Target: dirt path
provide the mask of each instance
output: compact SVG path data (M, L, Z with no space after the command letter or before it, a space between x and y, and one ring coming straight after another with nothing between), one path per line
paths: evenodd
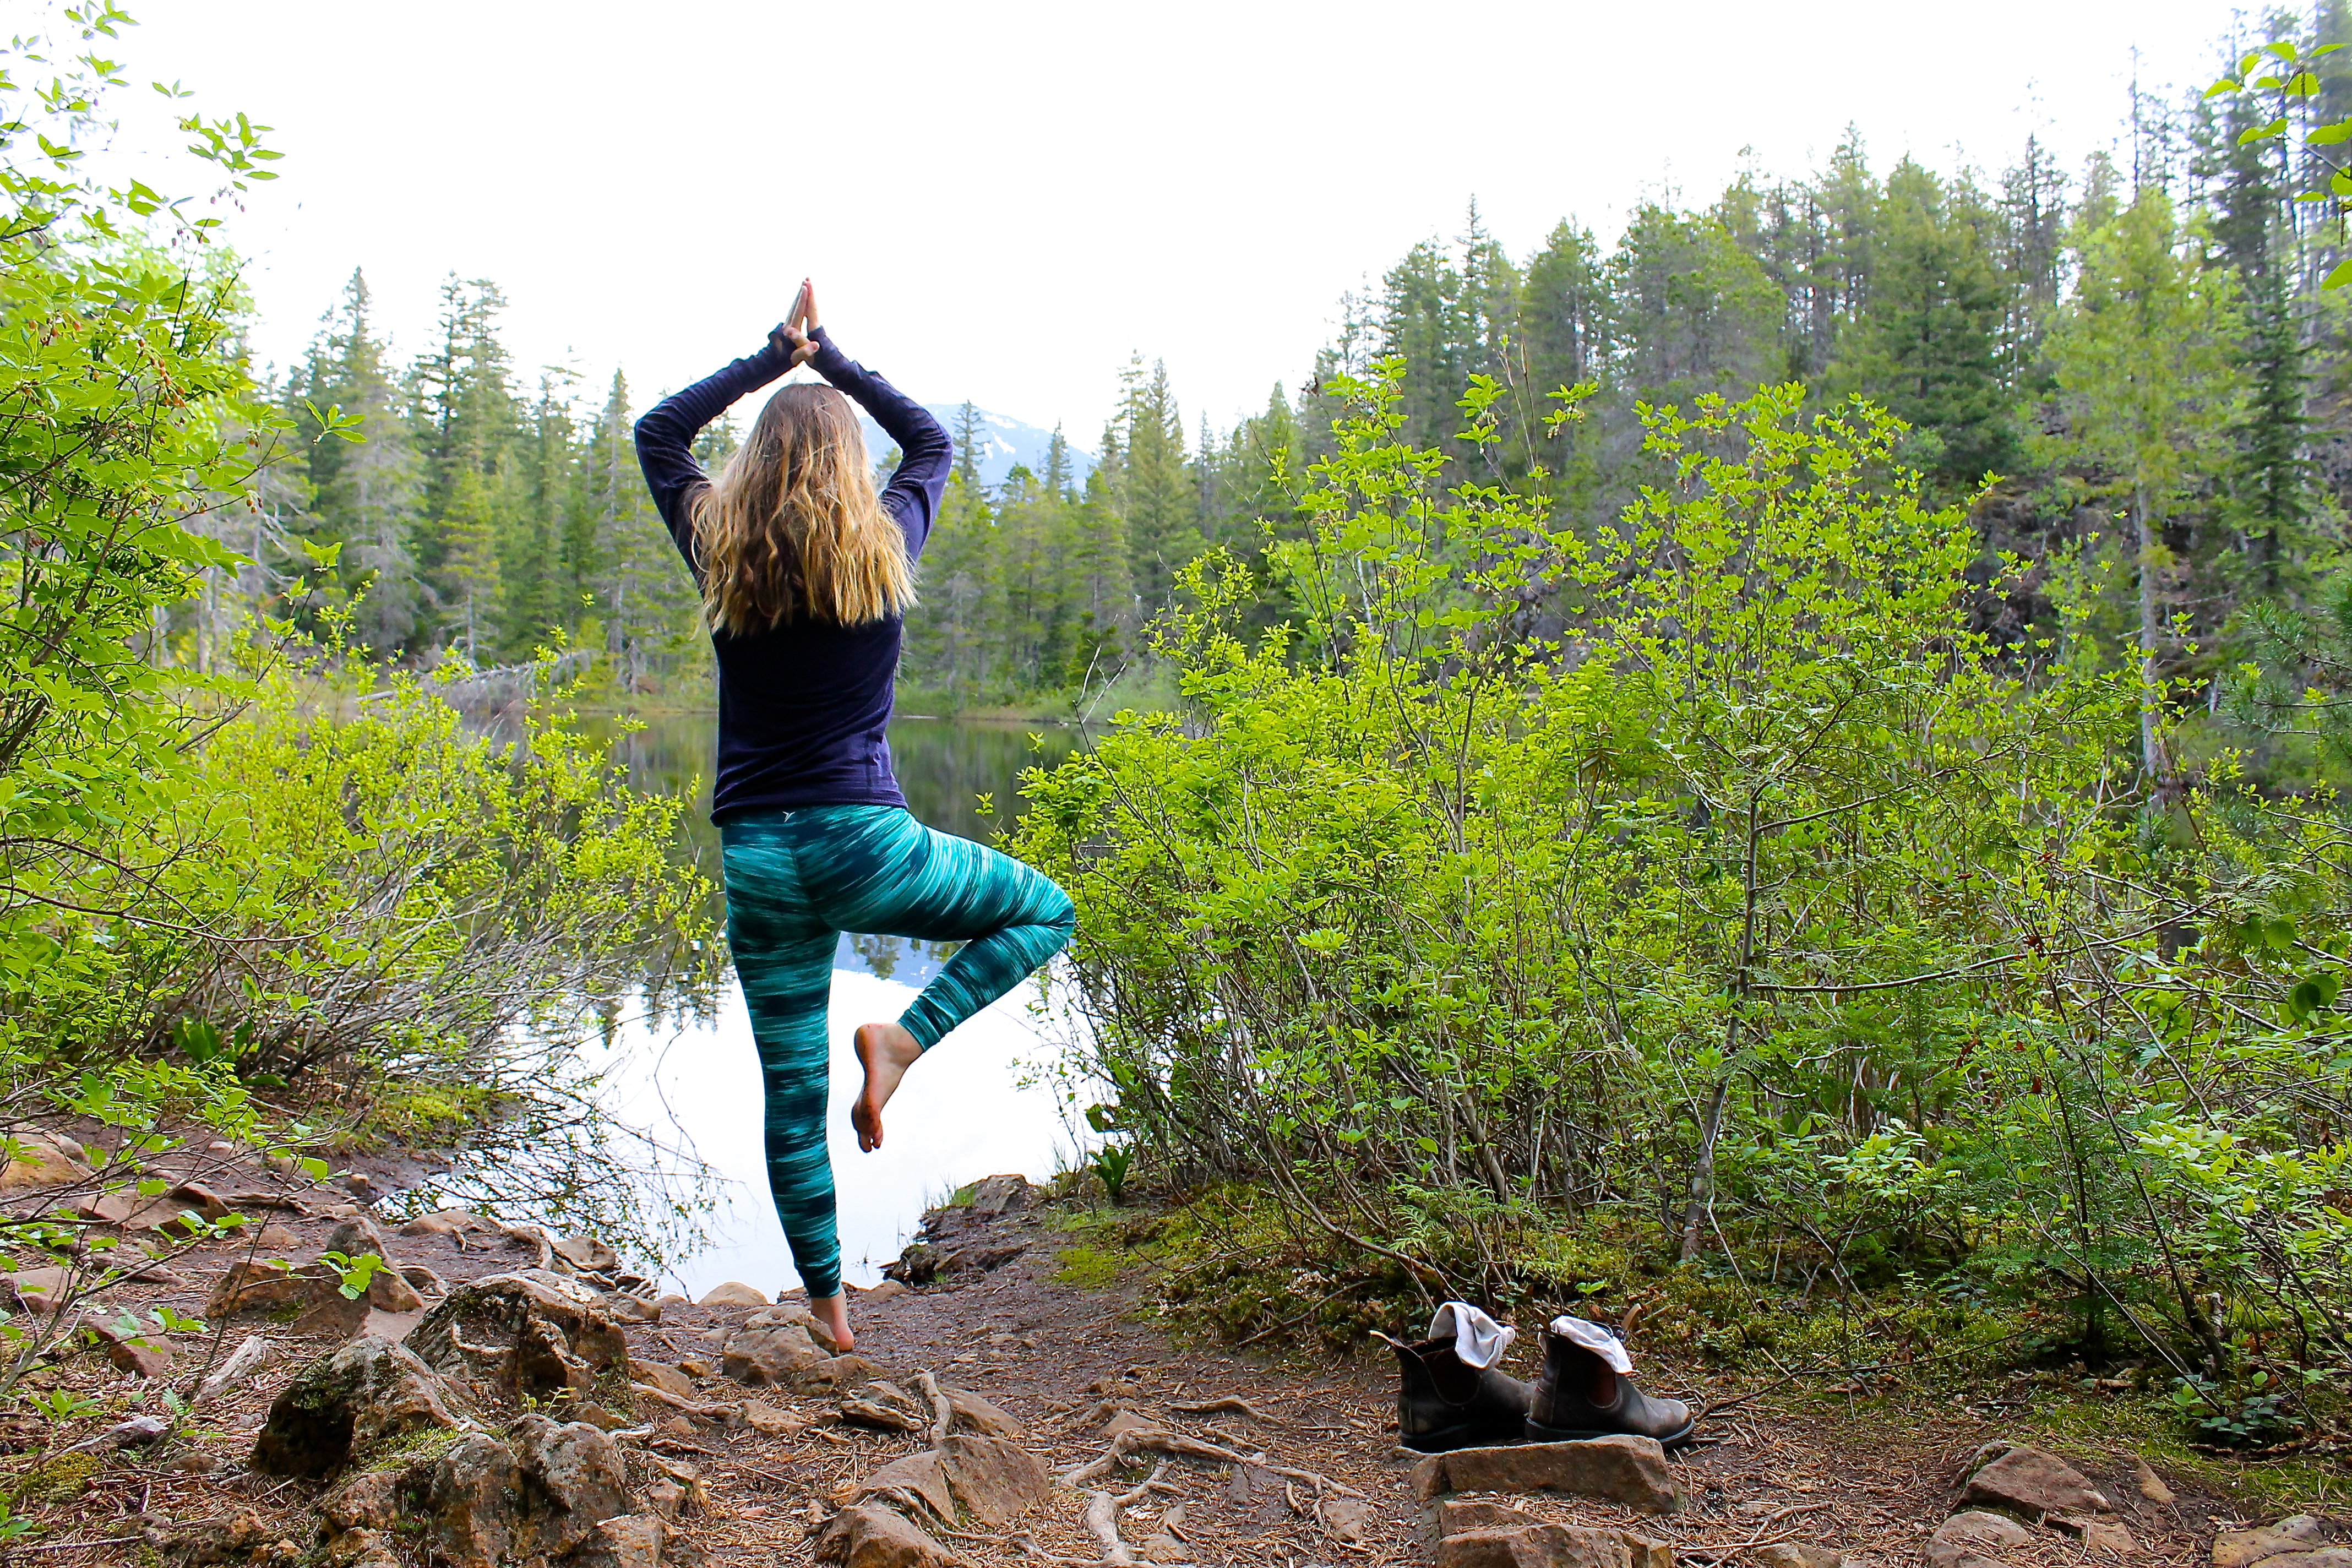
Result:
M1433 1560L1431 1515L1412 1495L1409 1463L1395 1448L1393 1365L1384 1349L1337 1366L1277 1362L1265 1355L1181 1348L1138 1315L1135 1283L1092 1290L1055 1281L1061 1231L1050 1212L1007 1215L965 1231L958 1242L981 1249L1024 1248L1002 1267L858 1306L859 1352L901 1375L922 1370L981 1394L1024 1424L1031 1446L1059 1473L1104 1451L1105 1405L1127 1408L1234 1450L1263 1449L1271 1464L1319 1472L1362 1493L1370 1505L1360 1542L1340 1540L1309 1516L1310 1490L1258 1469L1238 1479L1232 1466L1176 1462L1167 1471L1178 1492L1126 1515L1125 1538L1139 1545L1168 1505L1182 1500L1192 1561L1204 1564L1426 1563ZM1958 1409L1939 1417L1866 1412L1843 1420L1794 1415L1768 1397L1733 1411L1675 1465L1687 1506L1664 1520L1611 1503L1554 1497L1516 1500L1534 1520L1631 1528L1672 1544L1685 1568L1753 1561L1757 1549L1783 1542L1832 1549L1862 1565L1918 1563L1923 1542L1948 1514L1969 1458L1984 1442L2041 1436ZM670 1451L702 1461L714 1506L696 1536L722 1563L797 1561L798 1538L829 1516L850 1485L923 1440L820 1425L794 1437L766 1439L707 1425ZM2237 1522L2227 1506L2182 1486L2170 1508L2141 1497L2132 1454L2060 1444L2112 1500L2140 1545L2137 1563L2203 1564L2216 1525ZM1092 1560L1100 1548L1082 1524L1083 1493L1059 1489L1053 1504L1024 1522L1037 1546L1058 1556ZM650 1354L740 1315L698 1308L672 1310ZM959 1539L954 1544L982 1563L1034 1561L1012 1540ZM1694 1387L1663 1375L1660 1392L1724 1399L1729 1388ZM1245 1402L1256 1415L1183 1409L1223 1398ZM2050 1559L2092 1561L2097 1554L2053 1541ZM832 1404L802 1400L796 1413L822 1421Z
M1159 1553L1202 1564L1428 1563L1434 1560L1430 1514L1412 1495L1408 1457L1395 1449L1392 1363L1378 1347L1339 1365L1176 1345L1139 1310L1138 1281L1087 1289L1057 1279L1070 1238L1055 1209L950 1217L950 1247L995 1265L859 1298L857 1353L902 1384L925 1370L997 1405L1024 1427L1023 1442L1058 1474L1103 1453L1106 1426L1120 1409L1255 1458L1247 1466L1179 1460L1120 1529L1139 1549L1181 1501L1183 1550ZM1771 1567L1771 1547L1826 1548L1857 1568L1916 1564L1979 1446L1993 1439L2037 1442L2063 1452L2101 1486L2137 1541L2133 1562L2204 1568L2214 1530L2242 1522L2230 1506L2173 1476L2171 1505L2147 1500L2130 1451L2052 1436L2021 1412L1861 1403L1850 1413L1799 1408L1771 1395L1749 1400L1703 1429L1708 1440L1675 1461L1686 1506L1664 1519L1604 1502L1550 1496L1508 1500L1533 1520L1632 1528L1672 1546L1680 1568ZM65 1564L142 1561L130 1551L202 1520L251 1516L280 1560L311 1550L318 1486L255 1476L245 1466L270 1401L296 1372L358 1328L242 1320L227 1325L215 1356L257 1328L282 1344L286 1358L247 1385L196 1410L175 1445L115 1449L102 1438L109 1424L161 1402L93 1356L45 1381L89 1396L93 1410L67 1424L24 1413L0 1420L0 1440L16 1454L18 1508L39 1523L38 1553L0 1547L5 1560ZM843 1424L837 1395L745 1389L719 1374L720 1343L756 1308L697 1306L670 1298L657 1321L627 1326L633 1356L682 1370L699 1415L643 1399L609 1417L635 1424L635 1442L698 1470L708 1500L687 1514L666 1562L758 1565L810 1561L813 1538L861 1479L926 1439ZM957 1536L950 1544L977 1563L1098 1559L1101 1545L1084 1525L1085 1492L1057 1486L1050 1501L1001 1535ZM530 1244L489 1232L400 1234L387 1226L386 1248L396 1263L430 1269L448 1285L530 1265ZM203 1314L214 1284L248 1245L186 1256L172 1275L118 1289L108 1308ZM289 1192L269 1251L312 1256L358 1207L275 1177ZM1644 1370L1658 1392L1719 1403L1736 1393L1654 1364ZM1276 1471L1319 1472L1361 1507L1315 1510L1315 1487ZM2098 1553L2053 1536L2029 1556L2090 1562ZM174 1381L194 1370L195 1346L183 1341ZM79 1442L82 1457L64 1471L52 1455ZM768 1405L758 1426L742 1418L747 1397ZM407 1322L379 1315L367 1327L397 1333Z

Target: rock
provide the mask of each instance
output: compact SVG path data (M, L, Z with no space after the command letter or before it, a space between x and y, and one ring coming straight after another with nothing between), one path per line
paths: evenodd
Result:
M18 1311L39 1312L47 1310L55 1305L58 1298L67 1289L68 1270L58 1267L41 1267L23 1270L5 1276L6 1293Z
M626 1370L627 1350L624 1336L603 1311L599 1291L562 1276L536 1269L488 1276L457 1286L416 1325L408 1341L424 1363L444 1373L486 1383L513 1398L544 1399L562 1390L588 1393L603 1373Z
M2273 1568L2336 1568L2334 1563L2305 1563L2304 1557L2326 1556L2332 1540L2347 1533L2345 1528L2319 1516L2306 1513L2292 1516L2267 1526L2220 1533L2211 1549L2212 1568L2244 1568L2260 1562Z
M874 1286L858 1293L861 1302L878 1304L908 1293L908 1287L897 1279L886 1279Z
M819 1537L814 1549L816 1561L848 1568L947 1568L961 1562L960 1557L897 1512L878 1506L850 1507L835 1518Z
M796 1436L808 1424L777 1406L757 1399L748 1399L742 1405L744 1422L761 1436Z
M857 1483L850 1500L856 1503L877 1497L887 1502L898 1497L912 1500L915 1510L946 1521L955 1518L956 1500L948 1479L944 1453L939 1449L927 1449L896 1458Z
M469 1230L498 1228L479 1215L463 1209L446 1209L412 1218L399 1226L399 1234L412 1237L461 1237Z
M172 1187L162 1197L159 1203L178 1211L194 1212L208 1222L217 1222L226 1218L233 1212L231 1205L205 1184L187 1181Z
M399 1276L421 1300L428 1299L436 1300L447 1294L448 1287L443 1277L427 1266L411 1263L399 1265L396 1270Z
M699 1304L706 1306L767 1306L770 1301L769 1296L742 1282L730 1281L714 1288L701 1298Z
M376 1184L372 1177L365 1173L353 1171L346 1174L342 1180L343 1188L362 1202L371 1201L376 1194Z
M680 1369L692 1377L699 1379L712 1376L715 1369L708 1360L698 1357L682 1357L677 1363Z
M520 1474L512 1451L495 1438L478 1433L462 1437L426 1465L418 1478L416 1512L422 1518L424 1537L436 1556L458 1568L488 1568L507 1559L515 1546L509 1498L520 1490Z
M2051 1514L2113 1511L2108 1500L2078 1471L2061 1458L2039 1449L2022 1446L2011 1448L1972 1474L1959 1501L1962 1509L1990 1509L2014 1513L2034 1523Z
M1784 1542L1755 1548L1750 1554L1750 1559L1761 1568L1844 1568L1848 1562L1845 1554L1832 1549L1802 1542ZM1671 1568L1671 1552L1658 1568Z
M272 1262L242 1259L232 1263L213 1291L205 1310L208 1318L222 1319L256 1311L289 1315L296 1332L346 1334L358 1331L369 1309L368 1301L343 1297L341 1278L318 1264L290 1268Z
M755 1328L748 1325L730 1331L721 1347L723 1374L752 1387L791 1384L795 1374L824 1359L805 1328L796 1323L782 1322Z
M389 1247L382 1229L372 1216L362 1215L340 1222L331 1233L325 1248L354 1258L370 1253L389 1260Z
M1480 1529L1510 1529L1538 1521L1513 1508L1492 1500L1444 1498L1437 1503L1438 1533L1441 1537Z
M80 1219L96 1224L119 1226L127 1224L134 1211L131 1201L120 1193L105 1192L83 1199L74 1205L73 1213Z
M1051 1489L1043 1462L1025 1449L998 1437L974 1433L950 1436L940 1448L949 1486L960 1508L988 1528L1000 1528L1046 1500Z
M146 1415L130 1418L109 1429L104 1438L118 1448L127 1448L149 1445L162 1438L170 1429L169 1424L158 1416Z
M566 1403L562 1409L572 1419L587 1423L607 1432L617 1432L635 1425L635 1419L606 1405L591 1401L574 1399Z
M640 1496L662 1519L673 1521L686 1513L705 1511L709 1497L697 1468L684 1462L667 1459L656 1455L646 1454L639 1457L653 1475L640 1489Z
M2147 1501L2160 1506L2171 1506L2175 1501L2175 1495L2167 1484L2142 1458L2135 1460L2137 1489L2141 1498Z
M102 1347L110 1363L118 1370L147 1380L160 1380L168 1376L172 1366L172 1352L161 1340L138 1332L126 1332L100 1317L92 1316L84 1323Z
M599 1521L586 1541L566 1561L566 1568L659 1568L667 1532L660 1517L631 1513Z
M79 1145L68 1139L20 1128L5 1134L5 1164L0 1167L0 1191L12 1191L66 1184L89 1175L90 1169L79 1155Z
M1678 1510L1681 1500L1659 1444L1650 1437L1613 1436L1591 1440L1465 1448L1429 1456L1414 1465L1412 1477L1415 1495L1424 1502L1444 1492L1460 1490L1523 1493L1549 1490L1613 1499L1648 1512L1669 1513Z
M947 1256L941 1249L926 1241L917 1240L903 1249L899 1258L886 1267L885 1273L888 1280L911 1287L929 1284L937 1277Z
M969 1208L972 1215L986 1216L1022 1212L1033 1205L1034 1190L1024 1176L1017 1174L999 1174L983 1178L975 1184Z
M1024 1441L1027 1435L1023 1426L1001 1409L973 1392L954 1386L943 1386L941 1391L949 1400L957 1424L985 1435L1015 1442Z
M449 1405L449 1391L436 1372L405 1347L380 1338L363 1336L304 1370L274 1401L251 1458L254 1468L278 1476L323 1478L341 1468L358 1449L420 1429L457 1426Z
M301 1247L299 1237L284 1226L272 1221L263 1226L256 1236L256 1244L261 1251L280 1254L294 1251Z
M685 1296L667 1292L656 1298L653 1304L657 1315L670 1313L679 1310L692 1307L696 1304Z
M581 1272L608 1273L618 1268L618 1258L614 1248L600 1239L585 1235L573 1235L551 1238L551 1247L554 1256Z
M383 1266L372 1272L364 1299L369 1307L377 1311L392 1314L421 1313L426 1306L423 1297L399 1269Z
M692 1378L677 1366L653 1361L639 1361L633 1357L628 1362L632 1381L657 1388L686 1401L698 1399L698 1392Z
M2127 1527L2114 1520L2093 1517L2054 1518L2049 1522L2064 1532L2076 1537L2086 1549L2119 1557L2134 1556L2139 1552L2138 1543Z
M265 1527L256 1514L247 1510L223 1520L203 1521L174 1531L164 1539L163 1551L171 1561L195 1568L216 1564L248 1563L275 1542L275 1532Z
M2032 1550L2036 1537L2031 1531L2006 1514L1978 1510L1958 1512L1944 1521L1926 1544L1923 1553L1927 1568L1998 1568Z
M1129 1431L1158 1429L1162 1425L1130 1409L1121 1408L1113 1412L1101 1426L1101 1432L1105 1437L1114 1439Z
M1438 1568L1671 1568L1672 1552L1665 1544L1622 1531L1537 1522L1505 1528L1478 1529L1442 1538L1437 1552Z
M1321 1500L1315 1507L1316 1519L1335 1539L1350 1544L1362 1545L1373 1520L1373 1509L1367 1500L1334 1495Z
M326 1562L333 1568L404 1568L400 1558L385 1536L376 1530L361 1530L338 1536L328 1545Z
M560 1424L533 1412L516 1421L509 1435L525 1482L520 1514L528 1528L518 1531L518 1542L527 1552L556 1556L590 1538L597 1524L629 1512L633 1505L627 1490L625 1458L616 1440L594 1426L580 1422Z
M1163 1531L1146 1536L1137 1548L1144 1563L1179 1565L1191 1563L1195 1554L1191 1549L1175 1537Z
M628 1321L650 1324L658 1324L662 1318L662 1309L658 1303L631 1294L614 1292L604 1295L604 1301L607 1313L617 1321Z
M317 1508L330 1532L338 1534L353 1530L393 1530L400 1510L401 1472L394 1470L367 1471L344 1480L321 1499Z
M852 1353L819 1357L816 1361L798 1368L792 1380L799 1388L829 1390L855 1386L879 1376L883 1369L866 1358Z

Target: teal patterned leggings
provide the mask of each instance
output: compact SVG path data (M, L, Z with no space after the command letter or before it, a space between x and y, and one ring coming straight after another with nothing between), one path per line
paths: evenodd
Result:
M902 807L829 805L740 816L721 825L730 940L761 1065L765 1100L765 1150L772 1199L809 1296L837 1295L841 1286L835 1190L824 1131L828 1085L830 979L841 931L965 942L898 1020L925 1050L1045 963L1069 941L1076 917L1070 899L1049 878L1019 861L973 841L926 828Z

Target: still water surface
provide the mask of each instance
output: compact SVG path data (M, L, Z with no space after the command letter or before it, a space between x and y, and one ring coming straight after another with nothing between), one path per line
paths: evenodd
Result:
M858 1023L896 1017L947 956L944 949L898 939L845 936L835 960L832 1001L833 1058L828 1141L838 1188L845 1278L870 1286L915 1231L924 1207L979 1176L1010 1171L1042 1180L1073 1161L1078 1140L1049 1073L1077 1025L1039 983L1024 985L949 1036L911 1070L887 1112L885 1147L861 1154L846 1116L860 1077L848 1040ZM700 1245L667 1260L668 1283L694 1296L724 1280L740 1279L772 1294L797 1280L765 1186L760 1076L740 990L729 976L706 1016L626 1016L610 1043L587 1047L593 1064L608 1074L605 1105L614 1119L703 1162L714 1173ZM914 814L929 826L986 842L1011 825L1019 807L1018 775L1026 767L1056 763L1079 743L1076 731L1006 725L975 721L898 719L889 732L897 773ZM614 743L638 788L699 795L685 843L715 885L719 879L719 837L707 819L716 731L713 715L661 715Z

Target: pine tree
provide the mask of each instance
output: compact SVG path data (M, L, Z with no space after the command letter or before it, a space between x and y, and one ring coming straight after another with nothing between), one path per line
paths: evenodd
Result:
M1188 468L1181 416L1162 363L1155 363L1147 378L1139 355L1125 373L1118 446L1122 457L1116 503L1127 524L1132 584L1150 613L1170 602L1177 571L1200 552L1202 543L1197 523L1197 501Z
M976 494L982 489L980 457L986 440L975 405L968 399L960 407L954 442L954 474Z
M1933 174L1906 158L1888 176L1876 222L1873 282L1868 303L1844 338L1845 351L1829 378L1836 391L1862 393L1912 426L1916 435L1908 458L1950 495L1971 490L1990 472L2011 469L2017 443L1999 363L2000 331L2008 303L1991 253L1992 214L1979 193L1963 182L1948 187Z
M1049 493L1066 501L1072 500L1073 467L1068 445L1065 437L1061 424L1057 421L1050 438L1043 483Z
M2112 220L2077 230L2077 294L2049 335L2048 349L2070 426L2063 450L2105 469L2125 500L2135 529L2138 659L2147 690L2141 719L2142 767L2153 788L2171 788L2174 773L2158 742L2156 685L2167 649L2165 579L2172 558L2163 533L2173 509L2228 462L2228 435L2239 416L2243 386L2235 361L2239 326L2235 277L2225 268L2207 265L2160 188L2149 187Z

